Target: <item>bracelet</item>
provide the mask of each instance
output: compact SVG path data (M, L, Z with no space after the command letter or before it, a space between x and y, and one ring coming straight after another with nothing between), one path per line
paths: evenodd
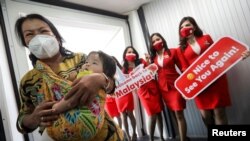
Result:
M107 92L108 89L110 85L110 83L109 78L105 75L107 74L102 73L102 74L105 78L108 83L107 86L104 86L105 91Z
M29 133L35 130L36 129L31 129L27 127L26 127L22 124L24 117L24 115L23 115L19 117L16 123L18 131L25 134L28 133Z

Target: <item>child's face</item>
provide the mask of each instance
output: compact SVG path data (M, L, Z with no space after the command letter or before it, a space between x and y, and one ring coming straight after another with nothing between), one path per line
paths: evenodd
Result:
M102 73L103 71L103 65L101 60L100 59L98 54L94 53L95 54L90 54L87 58L85 63L82 67L83 70L93 71L91 72L95 73Z

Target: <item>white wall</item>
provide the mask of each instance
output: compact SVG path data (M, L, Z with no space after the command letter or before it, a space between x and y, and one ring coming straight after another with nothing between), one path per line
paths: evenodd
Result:
M54 6L50 6L43 4L38 4L34 2L22 2L6 0L1 0L1 4L3 11L4 16L4 20L6 27L8 39L9 44L16 77L18 87L21 78L28 70L28 61L26 55L25 48L20 45L16 37L14 30L14 26L15 22L20 15L20 13L27 13L25 14L34 13L38 13L46 17L48 17L54 22L61 20L68 23L64 23L70 26L70 22L74 22L79 24L84 23L92 23L101 25L110 28L111 26L115 27L119 27L119 32L116 34L123 34L125 41L125 46L130 45L130 42L128 26L126 20L122 19L105 16L64 8ZM21 134L17 130L15 126L16 121L18 112L17 106L15 102L15 98L13 90L10 76L8 68L8 63L6 57L5 51L3 45L1 45L0 55L1 63L1 69L2 73L0 74L2 79L4 83L0 82L1 87L4 87L1 94L1 110L6 112L3 115L6 121L3 122L7 124L7 128L4 130L9 130L6 135L8 141L22 141L23 139ZM48 141L47 137L42 137L36 132L29 135L32 140L32 138L36 141ZM84 39L81 40L84 42ZM116 49L119 50L119 48Z
M147 53L146 45L142 30L139 19L137 12L138 11L131 11L129 14L129 21L131 32L132 43L134 47L135 47L138 52L140 56L140 57L145 58L144 53Z
M156 0L143 7L148 27L150 33L157 32L161 32L167 40L169 47L177 47L178 43L178 26L181 19L185 16L191 16L195 18L200 27L205 33L209 33L215 40L222 36L229 35L238 39L246 44L250 45L250 41L248 37L250 36L250 19L248 18L250 15L250 2L246 0L239 0L235 1L229 0L208 0L210 1L202 0Z
M22 135L19 134L15 128L15 121L16 119L10 117L16 117L17 115L17 107L13 90L10 73L9 68L7 61L6 51L5 50L2 31L0 27L0 98L0 108L2 115L2 121L4 126L6 139L8 141L20 139L22 140ZM13 109L10 112L8 109L7 108ZM15 135L14 137L12 136Z
M250 33L250 1L246 0L172 0L156 0L142 7L143 8L150 35L155 32L159 32L163 35L167 42L169 47L178 47L178 28L180 20L185 16L191 16L195 18L200 27L205 33L209 33L215 41L224 36L231 36L244 43L250 46L250 39L249 41ZM250 116L249 109L250 105L248 101L250 97L249 93L250 89L249 85L250 81L250 77L249 73L250 69L250 58L242 61L234 67L227 73L228 75L230 90L232 101L232 106L227 109L228 116L230 124L250 124ZM206 132L199 115L195 109L195 104L189 100L187 109L185 113L188 119L188 134L192 136L206 136Z

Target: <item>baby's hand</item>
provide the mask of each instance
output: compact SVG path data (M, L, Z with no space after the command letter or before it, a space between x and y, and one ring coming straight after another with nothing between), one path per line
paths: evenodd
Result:
M62 99L58 102L53 105L52 109L56 110L55 111L55 113L59 114L67 111L73 108L74 108L74 106L69 104L68 101L65 101L64 98Z
M58 101L57 103L56 103L52 106L52 110L53 109L55 113L59 114L60 113L59 110L59 106L60 108L59 104L60 105Z

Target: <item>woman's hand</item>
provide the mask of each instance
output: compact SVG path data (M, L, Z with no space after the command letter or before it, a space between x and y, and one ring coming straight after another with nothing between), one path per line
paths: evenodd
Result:
M67 102L70 104L69 107L72 107L86 105L90 104L98 93L99 89L103 88L104 85L105 87L106 80L102 74L98 73L92 73L94 74L87 75L78 79L74 80L72 84L72 88L69 92L69 93L65 95L64 99L69 101Z
M242 55L243 60L250 56L250 51L248 50L247 50L243 52Z
M145 57L145 61L146 60L148 64L151 64L150 55L148 53L144 53Z
M54 102L48 101L44 101L36 107L32 114L24 116L23 123L24 127L31 129L34 129L38 127L39 126L47 127L52 125L53 121L57 120L58 119L58 115L55 114L53 108L52 110L52 106L57 102L55 100Z

